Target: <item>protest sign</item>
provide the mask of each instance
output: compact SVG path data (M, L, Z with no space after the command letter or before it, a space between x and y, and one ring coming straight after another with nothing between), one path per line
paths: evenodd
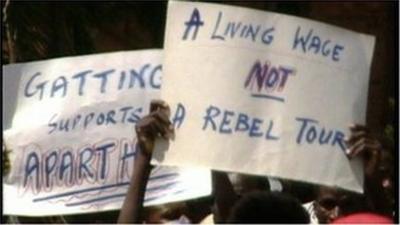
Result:
M4 181L3 205L5 214L34 216L85 213L121 208L129 184L136 152L134 125L140 118L148 113L149 104L152 99L159 99L161 80L161 50L134 51L55 59L37 62L9 65L2 68L6 78L21 74L18 88L17 105L11 128L3 134L7 148L13 150L10 154L12 169L9 176ZM150 177L145 196L145 206L205 196L211 194L211 180L209 170L181 169L173 167L155 167ZM173 115L177 109L171 109Z
M361 192L363 183L362 171L359 160L349 162L344 153L346 147L343 140L351 123L364 124L369 77L369 71L374 45L374 37L306 19L274 13L214 4L169 1L164 48L164 75L162 96L172 107L181 106L185 112L185 117L177 130L175 140L169 143L169 151L163 152L168 146L162 141L158 142L152 161L166 165L188 165L262 175L268 175L340 187Z

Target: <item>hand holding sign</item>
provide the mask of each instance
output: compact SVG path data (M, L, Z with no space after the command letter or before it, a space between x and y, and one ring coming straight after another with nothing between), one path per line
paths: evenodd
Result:
M391 216L392 212L394 199L393 194L393 167L391 152L383 148L383 147L377 138L373 136L368 128L364 125L354 124L349 127L351 132L349 137L345 140L348 147L346 153L350 159L358 158L358 157L362 158L364 166L365 177L364 194L368 200L379 213Z
M125 196L133 174L141 172L134 170L139 156L143 163L150 159L155 140L159 137L170 137L169 108L158 101L150 104L152 99L158 99L162 73L161 68L162 51L154 49L145 51L122 52L65 58L3 66L3 77L7 84L4 88L8 103L2 106L11 110L5 112L9 130L3 134L8 149L12 149L10 174L4 183L4 214L36 216L83 213L119 209ZM144 206L183 200L207 195L211 193L210 175L209 171L168 167L155 167L150 174L143 203ZM177 128L184 122L185 110L182 106L178 108L172 108L171 118ZM134 129L135 124L138 129L138 138ZM148 108L152 104L150 115Z
M165 102L158 100L153 100L150 104L150 114L139 120L135 127L138 140L139 151L135 159L133 175L131 178L130 186L118 219L118 223L141 223L142 210L145 196L145 189L148 183L151 169L150 161L154 147L155 139L160 136L168 140L173 131L173 126L169 120L170 112L170 108Z
M150 107L150 114L141 119L135 126L136 132L138 139L138 144L142 152L151 157L154 147L155 140L159 135L167 140L172 138L174 130L172 125L169 119L171 113L168 105L164 101L160 100L152 100Z
M350 126L351 133L350 136L346 141L348 148L346 151L346 153L350 159L360 156L363 158L365 175L368 177L373 175L377 169L379 162L380 155L382 148L381 144L379 142L375 137L371 136L369 129L365 126L357 124Z
M163 80L161 98L167 100L172 109L181 104L185 109L186 120L176 131L176 138L167 145L156 144L153 161L165 165L193 166L260 175L267 175L325 185L339 186L345 189L362 192L363 184L362 166L358 160L348 161L344 152L346 148L343 139L347 133L346 125L350 123L365 123L365 118L370 64L373 53L374 37L309 20L275 13L215 4L169 1L164 48L163 70L166 75Z

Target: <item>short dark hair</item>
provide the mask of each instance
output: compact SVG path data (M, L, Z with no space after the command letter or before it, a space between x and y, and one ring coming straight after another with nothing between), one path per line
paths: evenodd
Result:
M228 223L301 223L308 224L310 221L309 215L298 200L288 195L277 192L252 192L242 197L234 206L228 219Z

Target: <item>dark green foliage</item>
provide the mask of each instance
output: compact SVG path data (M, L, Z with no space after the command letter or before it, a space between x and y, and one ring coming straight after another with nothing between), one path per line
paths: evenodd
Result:
M101 46L107 45L116 46L112 43L119 43L119 49L108 48L114 50L130 50L146 48L161 48L163 42L166 2L130 2L126 1L116 2L65 2L61 1L49 2L29 2L11 1L7 10L7 20L13 43L17 62L37 60L50 58L97 53L104 51ZM6 56L2 60L9 60ZM5 43L5 35L2 42Z

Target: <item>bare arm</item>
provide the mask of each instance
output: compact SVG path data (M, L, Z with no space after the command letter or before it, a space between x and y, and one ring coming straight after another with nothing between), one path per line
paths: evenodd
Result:
M141 223L143 219L142 216L142 211L145 191L147 183L151 169L150 162L151 156L145 155L139 150L135 158L134 171L132 175L129 188L122 207L118 219L118 223Z
M148 180L151 170L150 160L154 147L155 139L158 137L162 137L168 139L172 136L173 128L168 118L170 113L168 105L164 102L160 101L152 101L150 109L150 114L147 116L142 118L136 125L136 132L138 141L136 154L134 164L134 171L131 178L130 185L118 218L118 223L141 223L143 219L142 217L142 213L145 191Z
M226 223L231 210L231 209L238 199L238 197L235 192L233 186L228 177L227 173L218 171L212 171L213 193L215 200L215 209L216 211L214 215L214 223Z
M349 146L347 153L350 158L357 157L362 157L364 165L365 177L364 190L367 200L372 207L377 211L384 211L389 208L389 212L394 209L390 209L389 200L385 196L385 192L384 187L382 184L383 180L379 172L380 166L383 166L382 163L389 163L387 162L382 162L381 158L384 150L380 143L375 137L371 135L367 127L360 125L354 125L350 127L351 134L347 141L347 145ZM391 165L383 165L386 166L393 166Z

